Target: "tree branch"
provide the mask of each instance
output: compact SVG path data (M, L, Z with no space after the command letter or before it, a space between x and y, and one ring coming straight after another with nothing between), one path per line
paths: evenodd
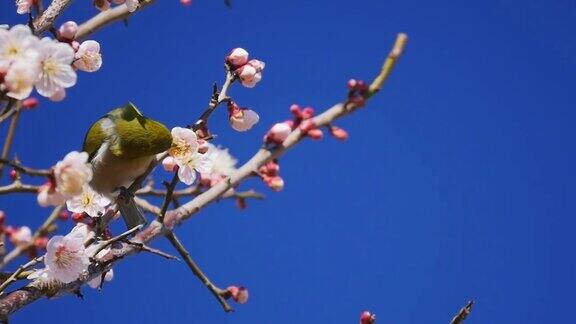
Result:
M34 32L38 35L52 27L55 21L62 12L71 4L72 0L54 0L39 17L38 17L33 21Z
M51 171L47 169L35 169L27 167L23 165L18 161L12 161L4 158L0 158L0 165L6 165L10 166L19 172L22 173L32 176L37 176L46 177L51 176Z
M75 38L77 40L81 40L94 33L100 29L114 22L123 20L127 18L131 15L140 10L154 3L154 0L141 0L139 6L135 12L130 13L127 8L125 4L120 5L110 9L103 11L79 26Z
M450 324L459 324L463 322L470 313L474 304L474 300L470 300L464 307L460 309L459 313L451 320Z
M292 132L281 145L271 150L261 148L254 156L227 179L217 184L191 201L167 213L163 224L153 220L145 229L135 235L133 241L146 243L169 233L169 229L194 215L209 203L215 201L230 188L236 186L244 179L248 178L263 164L281 155L301 141L304 135L298 128ZM86 282L101 275L107 268L109 264L139 252L138 248L132 245L124 244L120 249L113 249L99 260L104 264L90 268L88 275L72 283L61 286L58 290L59 295L76 291ZM36 279L27 286L0 297L0 319L7 318L9 315L43 296L42 291L36 287L38 283ZM356 110L355 105L350 109L345 109L344 104L338 103L313 119L318 128L328 124L336 119L347 115ZM385 72L381 72L379 76L383 74L385 80L390 69ZM395 53L396 58L402 54L401 50ZM402 33L399 37L405 37ZM394 47L393 51L398 49Z
M4 186L0 187L0 195L11 193L18 193L16 192L25 193L37 193L40 187L35 185L23 184L21 181L17 180L15 181L9 185Z

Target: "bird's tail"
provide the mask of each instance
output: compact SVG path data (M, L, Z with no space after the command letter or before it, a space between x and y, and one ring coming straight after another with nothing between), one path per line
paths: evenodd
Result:
M122 216L126 225L128 230L138 226L143 225L147 223L146 219L135 203L134 199L130 197L131 198L125 199L119 199L119 209Z

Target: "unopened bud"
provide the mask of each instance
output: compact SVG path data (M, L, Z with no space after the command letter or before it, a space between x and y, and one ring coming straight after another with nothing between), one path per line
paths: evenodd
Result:
M302 114L301 114L303 119L308 119L313 117L314 115L314 109L311 107L307 107L302 110Z
M239 209L246 209L247 207L246 199L241 197L240 197L236 199L236 204Z
M14 181L18 178L18 172L14 169L12 169L9 174L10 178Z
M333 136L337 139L343 141L347 140L349 136L348 133L348 132L341 128L334 126L330 128L332 136Z
M39 102L37 98L33 97L31 97L24 99L22 102L22 107L25 109L29 110L34 108L38 106Z
M238 67L243 65L247 63L249 54L245 49L241 48L234 48L226 58L226 62L232 66L234 67Z
M322 139L323 135L323 131L319 129L315 128L317 129L312 129L306 133L311 138L315 140L319 140Z
M227 292L234 301L240 304L244 304L248 301L249 295L248 291L245 287L241 286L231 286L227 288Z
M272 190L277 192L282 190L284 187L284 180L279 176L275 176L268 179L267 184Z
M66 22L60 26L58 35L61 40L67 40L69 41L74 39L77 31L78 30L78 26L76 22L72 21L68 21Z
M71 219L76 223L82 222L84 219L84 213L73 213Z
M300 106L296 104L294 104L290 106L290 112L297 118L301 118L301 114L302 112Z
M34 242L34 246L37 248L41 249L45 249L47 245L48 239L47 237L43 236L39 237L37 237Z
M180 3L184 6L190 6L192 4L192 0L180 0Z
M307 132L317 127L315 123L314 120L310 119L306 119L301 122L299 126L299 127L303 132Z
M6 219L6 215L4 211L0 210L0 224L3 224L4 223Z
M65 221L69 219L70 218L70 214L67 210L63 210L59 213L58 217L60 220Z
M376 316L368 311L365 311L361 314L360 319L360 324L374 324L376 320Z

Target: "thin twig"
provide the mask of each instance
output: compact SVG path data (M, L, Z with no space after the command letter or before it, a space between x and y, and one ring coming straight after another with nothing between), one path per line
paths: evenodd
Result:
M47 177L51 175L51 171L47 169L34 169L23 165L20 163L21 162L8 160L9 159L0 158L0 165L6 165L10 166L20 173L23 173L32 176L38 176Z
M0 158L5 159L8 157L11 146L12 145L17 126L19 119L20 114L21 106L20 102L17 102L15 107L13 109L16 111L12 117L10 125L5 140ZM3 165L0 165L0 178L2 177Z
M160 210L160 214L158 218L159 223L163 223L163 219L165 215L172 200L174 190L179 180L178 173L176 172L175 171L173 177L171 181L167 186L166 193L162 206Z
M17 180L6 186L1 186L0 189L0 195L11 193L37 193L40 187L35 185L23 184L21 181Z
M123 21L136 12L129 12L126 5L120 5L115 7L101 12L92 18L85 22L80 25L75 36L76 40L80 40L94 33L98 30L108 25L117 21ZM141 0L137 11L141 10L148 6L154 2L154 0Z
M161 250L150 247L144 244L139 242L135 242L128 240L124 240L123 242L127 244L135 246L139 251L143 251L160 256L166 259L180 261L180 259L179 258L175 256L162 251Z
M394 45L388 56L385 61L379 74L373 81L369 87L369 92L368 97L370 97L380 91L380 90L390 74L400 56L402 55L409 37L405 33L400 33L397 37Z
M474 300L471 300L462 308L460 310L454 317L451 321L450 324L459 324L463 322L470 313L474 304Z
M233 311L232 307L228 304L223 295L225 291L215 286L209 279L201 270L192 258L189 253L172 231L169 231L166 235L167 238L176 249L189 267L195 276L197 276L201 281L210 291L222 306L225 312L229 312Z
M20 266L19 268L0 285L0 295L1 295L5 294L3 292L12 282L16 281L19 275L24 271L40 262L43 258L43 255L42 257L38 257L31 260L25 264Z
M115 243L116 242L121 241L125 239L132 234L140 230L140 229L145 225L141 224L124 232L110 239L103 241L99 243L100 245L96 250L92 256L96 256L103 250L107 247Z

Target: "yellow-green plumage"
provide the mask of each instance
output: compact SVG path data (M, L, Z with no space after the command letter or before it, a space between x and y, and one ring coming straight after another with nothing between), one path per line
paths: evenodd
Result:
M119 187L129 187L135 179L144 173L155 155L169 149L172 143L172 138L169 130L162 124L144 116L133 104L129 103L108 113L93 124L88 131L84 141L83 150L89 154L93 170L93 178L90 184L93 189L111 198L117 196ZM121 206L121 212L129 228L142 223L144 219L131 200L127 206Z

